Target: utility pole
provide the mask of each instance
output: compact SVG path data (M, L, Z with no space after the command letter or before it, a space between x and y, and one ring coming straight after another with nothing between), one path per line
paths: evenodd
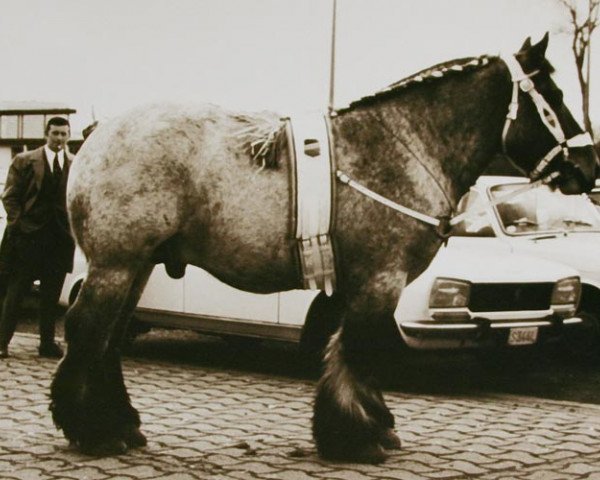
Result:
M335 76L335 53L336 31L336 6L337 0L333 0L332 32L331 43L330 83L329 94L328 114L331 116L334 110L334 98Z

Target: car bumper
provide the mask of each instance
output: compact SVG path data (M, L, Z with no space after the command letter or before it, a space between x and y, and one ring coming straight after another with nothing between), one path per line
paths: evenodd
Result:
M566 329L576 328L584 323L580 317L561 318L553 315L541 319L511 320L497 320L491 321L485 318L475 318L469 321L461 322L442 322L429 320L419 321L409 321L400 323L399 328L404 341L410 348L421 349L448 349L471 348L484 348L504 346L509 346L509 335L513 329L537 329L537 337L534 344L543 343L556 340L561 337Z

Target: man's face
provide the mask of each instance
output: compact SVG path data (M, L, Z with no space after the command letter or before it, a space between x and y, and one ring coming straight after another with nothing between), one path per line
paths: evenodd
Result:
M69 126L65 125L64 126L50 125L48 132L45 136L48 147L53 151L57 151L65 148L66 144L70 137L70 130Z

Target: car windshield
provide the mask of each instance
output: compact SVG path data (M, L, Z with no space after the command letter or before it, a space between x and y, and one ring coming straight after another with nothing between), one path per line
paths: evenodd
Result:
M458 215L469 212L462 221L456 224L452 230L452 236L471 237L495 237L494 231L490 223L485 201L474 189L463 196L458 205L456 213Z
M496 205L495 211L505 232L510 235L524 235L564 232L577 232L600 231L600 216L586 195L565 195L546 186L542 186L527 191ZM510 192L523 187L523 184L496 185L490 189L490 195L494 200L506 195Z

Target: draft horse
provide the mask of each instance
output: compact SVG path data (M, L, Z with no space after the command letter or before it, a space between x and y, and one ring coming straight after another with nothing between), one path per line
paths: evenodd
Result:
M290 194L288 145L279 146L275 163L270 168L257 168L239 134L253 127L276 131L282 122L276 113L237 114L209 105L195 107L155 105L138 109L98 127L83 145L72 168L68 189L68 206L74 235L88 262L88 273L76 300L66 315L67 352L58 367L51 386L51 409L54 422L81 451L97 454L120 453L146 444L137 410L131 405L121 370L120 343L129 320L155 263L164 261L169 271L178 273L185 264L197 265L235 288L261 293L301 288L289 216ZM460 59L437 65L337 111L331 119L334 156L339 170L391 200L435 217L449 215L460 198L496 154L503 152L534 179L558 171L552 183L568 195L590 190L596 177L598 160L590 142L571 141L582 138L582 130L564 104L561 91L551 79L552 68L545 57L548 35L533 46L528 38L511 60L492 56ZM328 459L367 462L383 461L387 450L401 447L392 416L376 383L371 356L379 341L374 324L392 315L403 286L425 269L442 241L433 228L410 217L403 216L342 184L336 185L334 238L339 261L338 286L332 298L319 297L308 321L324 313L338 316L340 327L329 340L314 405L313 432L319 454Z

